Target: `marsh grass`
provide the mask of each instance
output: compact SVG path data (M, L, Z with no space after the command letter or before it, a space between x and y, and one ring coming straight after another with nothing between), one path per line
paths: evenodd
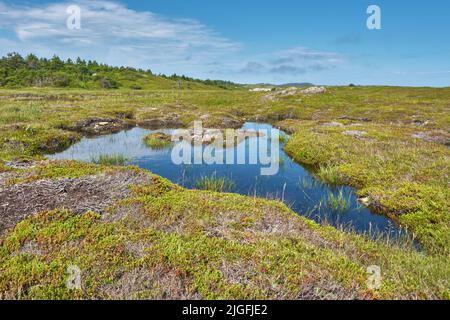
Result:
M375 264L383 267L383 288L378 292L370 292L378 299L450 299L448 281L450 240L448 206L448 146L411 137L417 132L440 132L444 139L449 125L448 109L450 98L450 88L330 87L327 94L308 97L286 97L274 102L261 103L265 93L256 94L241 90L172 90L172 84L164 79L130 95L129 91L36 89L0 91L0 158L4 161L19 157L40 158L46 151L41 145L57 143L66 146L73 144L82 135L66 129L83 120L92 117L117 117L117 110L132 112L134 125L146 119L165 117L168 111L177 113L185 126L202 114L209 114L219 125L223 116L240 120L252 118L270 121L272 113L285 114L293 108L297 117L276 124L292 134L285 148L293 160L312 167L331 166L334 171L322 181L339 181L338 176L380 205L393 215L397 214L401 224L413 232L425 250L421 252L395 247L398 238L374 240L347 232L348 224L333 228L304 221L315 232L293 232L296 241L286 241L286 233L270 234L253 243L256 231L243 236L224 224L220 234L241 235L235 241L227 239L217 244L217 237L208 238L218 225L204 226L205 221L217 222L226 213L235 220L233 227L240 227L244 218L257 221L273 215L273 219L260 224L265 226L284 221L276 212L278 203L262 208L266 200L198 191L158 191L153 195L138 199L157 220L157 232L153 229L134 235L141 241L144 234L157 249L138 261L155 258L152 267L166 261L165 270L180 270L182 274L191 274L203 297L246 298L245 292L257 293L259 284L268 283L260 292L273 292L272 280L281 277L293 280L285 285L289 288L299 288L298 284L332 280L331 286L336 287L336 279L362 282L348 284L345 288L352 299L355 288L362 288L365 295L366 266ZM128 240L129 226L122 226L124 234L112 232L121 225L95 222L82 223L76 228L64 219L48 219L31 225L26 220L8 240L2 243L0 262L5 273L0 280L0 292L12 293L25 288L23 298L40 298L35 293L39 291L55 297L66 298L58 288L65 288L65 268L75 260L86 263L82 269L92 273L86 284L103 284L102 275L109 284L127 266L136 266L135 261L122 260L110 254L121 254ZM224 248L228 248L230 261L252 266L248 274L254 274L253 270L270 270L272 274L256 273L260 278L250 280L254 285L214 281L213 275L227 274L214 268L222 263ZM62 172L70 177L101 172L102 166L82 164L83 169L73 170L73 162L65 162L56 171L50 163L34 173L34 179L61 177ZM45 244L50 231L57 232L44 248L52 251L44 257L22 258L21 246L28 240ZM343 135L342 128L326 128L320 123L334 121L344 116L349 119L341 121L344 125L358 124L357 130L368 131L368 137L360 139ZM77 243L74 239L85 241L73 250L67 250L66 244ZM303 219L292 213L286 222ZM287 297L295 299L302 293L298 290ZM417 119L429 122L420 126L413 124ZM333 213L322 203L317 209ZM369 238L377 238L377 231L370 230ZM97 288L89 286L84 293L96 292ZM16 242L17 249L13 251L7 244ZM72 230L85 230L81 237ZM251 298L273 298L254 294ZM311 241L304 242L308 234L313 234ZM231 270L242 270L234 263ZM218 291L230 288L230 294ZM182 230L172 234L167 230ZM77 213L72 219L81 219ZM166 227L175 222L173 229ZM23 237L26 230L32 233ZM261 265L254 267L254 260ZM200 229L205 233L197 236ZM32 103L35 107L26 109Z
M358 196L370 197L378 212L396 218L402 226L415 233L417 238L427 251L447 255L450 247L448 204L449 193L447 185L448 175L448 148L437 143L414 140L411 135L419 129L406 126L397 126L368 122L360 125L359 129L368 132L370 137L360 139L345 136L335 128L326 128L315 122L295 122L291 121L285 124L297 129L285 148L289 156L298 162L320 168L314 175L323 181L333 185L347 184L358 189ZM442 115L436 110L425 118L441 119ZM370 115L372 120L380 115L372 111Z
M343 213L351 208L351 195L349 194L345 194L344 189L340 188L336 194L332 192L329 192L328 196L324 199L324 202L326 206L336 212Z
M236 186L234 181L225 177L219 177L214 173L213 175L209 176L203 176L195 182L195 188L201 190L205 190L217 192L230 192L234 190Z
M123 299L199 298L224 300L231 299L296 299L310 289L310 280L316 281L313 299L357 299L449 299L448 285L449 257L428 255L408 246L408 239L377 239L376 230L371 230L371 237L353 233L346 224L335 228L319 225L291 211L280 202L237 195L183 189L158 176L153 176L151 185L135 186L132 197L117 202L109 213L113 218L122 213L121 219L103 219L100 214L89 212L82 214L61 209L30 216L13 229L0 235L0 260L2 267L0 290L4 298L35 299ZM28 179L31 172L34 180L81 177L98 173L102 168L91 164L66 161L27 170L18 175L23 179ZM84 290L65 290L67 266L75 262L83 271ZM366 288L366 267L375 264L382 268L382 287L375 292ZM147 283L147 278L161 285L162 290L141 290ZM122 285L129 276L133 276L130 286ZM330 295L329 287L336 288L336 295ZM129 167L112 170L140 170ZM180 280L184 275L190 286ZM169 271L161 276L161 269ZM281 277L286 277L286 281L277 281Z
M42 107L35 104L30 104L26 105L13 105L0 109L0 124L4 124L14 122L29 122L37 119L41 116L42 112Z
M124 155L120 154L112 154L110 155L106 154L101 154L101 155L91 158L91 162L102 165L125 166L128 161L128 160Z
M310 177L300 177L299 179L298 186L303 189L308 190L322 187L324 185L319 181Z
M342 184L342 179L338 171L337 167L329 166L323 166L319 168L319 169L315 174L316 177L322 181L331 185L337 185Z

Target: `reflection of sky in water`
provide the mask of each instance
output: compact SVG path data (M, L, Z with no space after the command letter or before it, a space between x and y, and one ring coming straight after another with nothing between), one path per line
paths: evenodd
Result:
M197 180L203 176L215 175L219 177L226 177L233 180L236 185L234 192L248 195L279 199L283 198L285 203L299 214L305 215L317 221L327 220L332 225L345 225L353 228L359 232L374 231L380 231L393 237L398 233L397 227L390 220L383 216L371 213L367 208L360 206L352 188L347 187L335 188L322 184L313 177L300 165L293 161L280 149L280 168L278 174L271 176L260 176L261 165L239 165L235 164L215 165L175 165L171 159L172 148L161 150L152 150L143 144L143 137L153 131L137 128L130 130L111 135L92 138L85 138L62 153L48 156L53 159L71 159L85 161L90 161L101 154L122 154L130 159L130 163L151 171L172 181L188 188L193 188ZM350 200L350 207L344 211L335 212L326 206L324 200L331 192L337 195L339 191L343 192L345 198ZM268 139L267 134L265 137L248 139L233 150L237 154L236 148L242 148L246 150L257 150L258 139ZM248 123L243 128L250 129L273 129L270 125ZM170 130L158 130L167 133L173 132ZM227 150L223 151L226 157Z

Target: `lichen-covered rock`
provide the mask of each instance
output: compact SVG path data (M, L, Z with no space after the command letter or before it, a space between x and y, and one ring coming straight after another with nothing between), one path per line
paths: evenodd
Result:
M353 137L358 138L362 138L367 135L367 132L363 131L354 130L350 130L348 131L344 131L343 134L344 135Z
M327 89L324 87L312 87L305 89L301 91L301 93L309 95L319 94L323 94L327 92Z

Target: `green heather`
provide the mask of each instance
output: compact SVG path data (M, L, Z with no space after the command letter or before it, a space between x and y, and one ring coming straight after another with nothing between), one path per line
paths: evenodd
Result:
M450 299L450 190L449 185L450 163L449 139L450 117L450 89L379 87L330 87L325 94L304 96L300 93L268 100L265 93L253 93L239 87L178 77L160 77L147 71L112 68L85 62L62 62L56 58L47 61L11 56L1 60L0 121L0 176L5 186L68 178L82 180L91 177L131 172L136 175L148 175L153 183L131 182L128 196L110 202L104 212L75 212L67 208L47 211L26 218L0 236L0 294L2 298L37 299L136 298L273 299L322 298ZM311 169L325 184L353 186L377 213L387 215L414 234L423 249L420 253L410 245L379 240L317 224L296 214L279 202L218 192L228 191L229 181L206 176L198 182L197 190L186 190L161 178L133 167L110 166L126 163L126 155L104 156L98 165L64 161L45 161L45 154L62 150L78 141L86 134L78 124L91 119L120 123L124 128L156 120L162 125L173 119L187 127L202 116L207 127L255 120L275 124L290 134L285 149L293 159ZM83 290L67 290L65 284L69 265L78 265L83 271ZM366 284L366 268L371 265L381 266L383 280L381 290L370 290ZM337 210L346 205L345 194L339 194L324 200ZM37 165L22 170L7 166L7 161L36 161ZM20 67L17 72L12 71L17 63Z

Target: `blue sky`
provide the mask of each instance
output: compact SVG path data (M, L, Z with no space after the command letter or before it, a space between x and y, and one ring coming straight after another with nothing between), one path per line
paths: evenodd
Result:
M0 55L15 51L25 54L32 52L40 56L50 56L57 54L64 58L81 57L115 65L125 65L153 70L157 73L178 73L200 78L222 79L245 83L261 83L310 82L329 85L345 85L351 83L372 85L433 86L450 86L450 0L415 1L405 0L348 0L344 1L328 0L307 1L295 0L268 1L264 0L133 0L15 1L0 0ZM374 4L381 8L382 30L370 30L366 27L367 7ZM66 27L67 6L77 4L81 9L81 30L71 30Z

